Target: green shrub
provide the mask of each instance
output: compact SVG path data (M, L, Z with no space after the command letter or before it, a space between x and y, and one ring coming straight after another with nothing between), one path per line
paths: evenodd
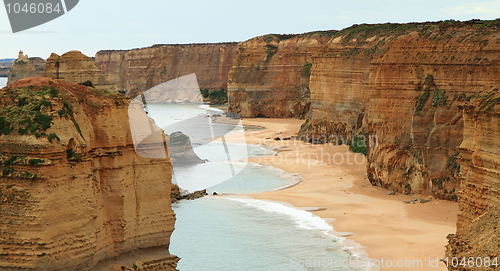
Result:
M48 140L51 144L53 140L54 139L58 139L56 140L60 141L60 138L54 133L52 133L48 135Z
M15 156L13 156L8 159L4 161L4 165L7 166L11 166L15 164L16 164L17 160L21 157Z
M41 164L45 162L43 159L39 159L33 158L35 159L29 159L29 164L33 165L37 165Z
M48 92L50 97L58 97L59 93L59 92L56 88L52 87L44 86L44 91Z
M349 149L353 152L358 153L360 153L366 156L367 154L367 149L368 145L367 142L366 137L364 134L360 134L360 135L355 136L351 142L350 147Z
M301 75L304 77L310 77L311 73L312 63L307 62L307 64L306 62L302 68L301 73Z
M30 134L33 134L34 135L40 128L37 124L33 123L29 123L26 129L32 133Z
M5 176L6 176L14 172L15 170L14 168L10 167L4 167L2 170L2 175Z
M10 122L7 121L5 117L0 117L0 135L3 134L10 134Z
M44 130L45 130L51 127L51 125L52 117L43 114L39 112L36 112L35 114L34 121L39 124L41 125L41 129Z
M202 94L203 98L207 98L209 95L209 90L207 89L201 89L200 92Z
M82 160L81 156L77 153L74 152L72 148L66 150L67 158L69 160L73 160L79 162Z
M445 95L445 90L443 89L437 89L437 87L434 91L433 95L433 99L432 104L434 107L447 105L446 104L447 100L447 98Z
M11 133L11 128L8 126L7 126L3 128L1 132L3 132L1 133L7 135Z
M22 97L24 98L19 99L18 104L19 107L21 107L28 104L27 99L27 97Z
M430 95L430 93L429 91L425 91L418 99L416 103L416 107L415 110L416 112L421 111L424 106Z
M267 59L271 59L276 53L278 51L278 47L274 45L268 44L266 46Z

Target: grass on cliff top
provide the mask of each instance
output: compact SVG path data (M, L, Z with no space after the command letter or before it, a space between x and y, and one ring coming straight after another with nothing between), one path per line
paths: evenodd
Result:
M52 111L53 102L52 99L60 96L59 91L53 87L41 86L30 86L28 87L21 87L12 89L8 88L0 93L0 135L13 133L22 135L29 134L35 135L38 139L41 136L49 136L44 132L51 127L53 118L43 112Z
M344 36L343 42L347 43L354 39L363 40L375 36L385 37L402 35L417 31L420 35L431 36L437 33L437 31L449 28L467 28L485 30L498 30L500 27L500 19L492 20L478 20L474 19L474 20L465 21L463 22L455 20L450 20L434 22L412 23L398 24L394 23L374 24L366 24L356 25L340 30L332 35L337 37Z

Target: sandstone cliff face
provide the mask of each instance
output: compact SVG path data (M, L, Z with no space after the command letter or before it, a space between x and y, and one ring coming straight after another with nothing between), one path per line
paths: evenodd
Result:
M323 142L348 143L357 135L367 140L368 166L368 177L372 184L409 194L416 193L431 194L440 198L456 200L459 183L458 175L460 168L456 160L458 148L462 141L464 120L458 106L466 97L478 91L488 89L500 82L498 75L500 67L498 35L498 26L494 24L488 27L475 22L464 23L445 22L435 23L399 25L368 25L354 26L334 34L318 54L313 57L310 82L311 96L311 109L300 133L311 140Z
M8 77L8 83L12 83L17 80L22 79L29 77L36 76L42 76L45 66L45 61L39 57L35 57L29 58L28 55L24 55L22 51L20 51L18 57L14 62L9 72Z
M43 76L50 78L63 80L72 83L82 83L90 80L95 88L111 91L117 91L118 89L115 83L109 80L108 76L96 67L92 58L86 56L78 51L70 51L60 56L54 53L47 59L45 70Z
M310 78L313 55L320 51L323 43L329 39L325 36L312 33L301 35L267 35L255 38L239 44L237 54L229 74L228 93L228 99L229 111L237 113L243 117L304 117L309 110L310 104Z
M496 266L490 265L490 268L473 268L461 266L452 266L451 270L498 270L500 254L500 200L500 144L498 140L500 136L500 94L496 87L492 91L478 93L470 97L470 101L463 106L464 128L464 139L460 147L460 154L459 158L462 162L461 175L460 199L459 203L460 209L458 216L456 234L448 236L450 243L447 247L446 256L450 258L457 257L461 259L472 257L477 260L477 257L490 259L492 264L496 257Z
M121 270L120 266L130 267L134 263L142 270L174 270L177 259L168 252L169 239L174 227L175 216L170 206L171 164L168 159L154 159L138 156L134 150L127 114L130 98L114 93L42 77L32 77L12 83L0 91L0 145L2 173L0 180L0 270Z
M232 65L234 56L236 52L237 43L221 43L219 44L199 44L177 45L156 45L151 47L124 51L100 51L96 54L95 61L96 66L107 74L112 82L116 82L120 90L124 90L129 96L135 96L150 88L167 81L190 74L195 73L197 79L201 89L227 89L227 74Z

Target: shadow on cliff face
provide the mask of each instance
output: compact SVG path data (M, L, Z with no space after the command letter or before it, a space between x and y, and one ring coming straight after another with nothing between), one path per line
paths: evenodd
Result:
M156 124L162 122L173 111L179 110L179 105L189 105L199 108L204 106L203 98L195 74L192 74L168 81L156 86L133 98L129 106L129 122L135 150L138 155L148 158L165 158L169 155L173 163L174 168L188 163L202 163L207 162L198 157L193 150L192 142L197 148L207 144L216 144L226 158L227 167L210 172L212 177L211 186L226 181L240 172L245 167L233 167L234 162L246 163L248 155L241 151L242 145L237 146L226 143L225 135L242 128L240 116L234 113L223 117L221 112L207 110L205 114L184 115L167 124L161 131ZM151 117L150 107L153 103L156 109L160 104L163 111L161 117ZM174 131L170 136L167 154L165 150L165 136L164 132ZM182 189L183 176L176 176L176 180ZM217 123L216 118L224 118L224 124ZM163 97L164 103L156 103L158 97ZM241 142L245 142L244 135L241 135Z

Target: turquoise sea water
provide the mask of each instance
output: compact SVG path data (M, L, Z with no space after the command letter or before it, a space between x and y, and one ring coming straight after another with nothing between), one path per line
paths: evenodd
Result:
M254 164L249 164L245 161L250 157L261 155L272 155L273 152L260 147L240 144L226 144L221 140L211 141L206 124L212 120L207 115L220 114L220 111L194 105L148 105L149 115L155 119L156 124L169 133L180 130L191 137L194 149L200 158L210 162L190 166L174 167L174 180L181 188L191 191L205 189L211 194L214 190L219 194L232 194L217 197L211 196L191 201L183 201L173 204L177 219L174 232L171 238L170 252L180 257L178 269L182 271L219 270L365 270L361 267L342 267L340 263L347 260L352 256L338 239L328 233L332 228L327 222L309 212L293 208L283 203L258 200L237 196L237 194L263 192L288 186L296 182L299 176L291 176L278 169ZM228 125L216 123L209 123L218 125L215 134L219 136L225 133L240 131L244 128L236 124Z

